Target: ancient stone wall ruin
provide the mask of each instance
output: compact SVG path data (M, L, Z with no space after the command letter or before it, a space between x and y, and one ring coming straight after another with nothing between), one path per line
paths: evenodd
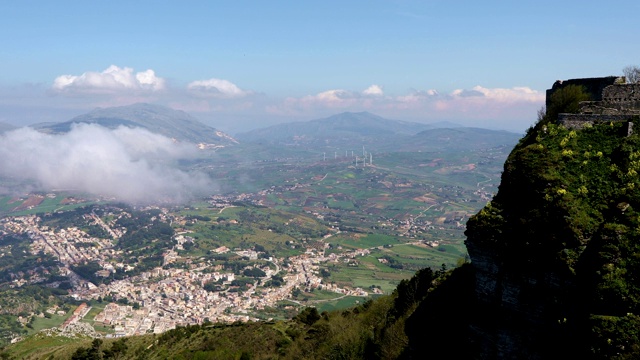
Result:
M624 77L611 76L607 77L574 79L564 80L558 80L553 84L552 88L546 91L546 106L548 109L551 94L558 90L570 85L575 85L584 87L585 91L590 94L592 101L601 101L602 99L603 90L608 86L618 83L624 83Z
M568 85L576 85L583 86L587 92L591 95L592 101L580 102L580 112L575 114L560 113L557 121L568 128L581 129L587 126L605 122L627 122L627 136L633 132L633 120L640 116L640 84L624 84L624 77L612 77L581 79L574 79L562 81L556 81L551 89L547 90L546 102L548 107L552 93Z

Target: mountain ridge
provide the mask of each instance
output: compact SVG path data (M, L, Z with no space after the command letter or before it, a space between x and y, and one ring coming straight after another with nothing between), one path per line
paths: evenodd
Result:
M238 143L235 139L221 131L202 123L184 111L171 109L163 106L145 103L138 103L131 105L95 109L88 113L77 116L65 122L55 123L38 124L31 127L39 131L53 134L69 132L73 124L78 123L95 124L113 129L119 126L138 127L178 140L198 143L228 145Z
M7 123L1 122L0 123L0 133L1 133L12 130L16 129L17 127L13 125Z
M432 128L428 125L398 120L390 120L368 112L343 112L329 117L299 122L294 122L279 124L238 134L238 138L248 141L253 141L266 138L271 138L277 141L292 140L296 137L307 136L312 136L316 137L323 136L340 136L346 134L353 135L374 135L378 136L383 135L401 134L406 135L414 135L420 131Z
M457 150L473 150L504 145L513 146L522 135L510 132L468 127L446 122L427 124L398 120L390 120L368 112L345 112L328 117L302 122L285 123L238 134L237 137L244 142L303 148L314 151L355 150L363 145L375 152L412 151L439 151L453 146Z

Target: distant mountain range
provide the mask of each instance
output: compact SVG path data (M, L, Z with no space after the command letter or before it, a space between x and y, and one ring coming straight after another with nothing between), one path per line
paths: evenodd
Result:
M514 146L522 135L510 132L464 127L456 124L444 122L433 124L428 124L388 119L366 112L345 112L325 118L302 122L284 123L239 134L236 137L245 144L257 144L268 147L284 147L294 150L319 151L356 150L364 146L374 152L415 151L471 150L505 145ZM42 132L55 134L69 132L74 123L96 124L109 128L115 128L119 126L138 127L182 141L226 146L238 143L235 139L223 132L200 122L185 112L157 105L141 103L127 106L96 109L88 113L64 122L33 125L32 127ZM4 130L0 123L0 131Z
M5 123L1 122L0 123L0 133L1 133L15 129L16 127L10 124Z
M73 124L81 123L96 124L113 129L119 126L138 127L172 138L182 141L221 145L226 145L237 143L233 138L223 132L202 123L184 111L176 110L161 106L144 103L140 103L126 106L105 108L99 108L65 122L40 124L35 125L31 127L43 132L56 134L69 132Z
M510 132L464 127L451 123L426 124L388 119L366 112L353 113L346 112L326 118L302 122L296 122L276 125L239 134L237 138L244 142L291 147L318 151L338 149L356 149L362 146L367 146L373 151L429 151L452 150L470 150L505 145L514 146L522 135Z
M311 143L317 140L322 141L333 138L346 138L355 139L360 137L365 138L387 137L391 135L413 135L421 131L433 128L429 125L412 122L386 119L367 112L345 112L325 118L303 122L295 122L280 124L243 133L236 135L240 140L252 142L267 142L275 144Z
M439 151L445 149L449 151L458 151L483 149L506 145L510 146L514 146L521 137L521 134L500 130L492 130L480 128L468 127L457 127L453 128L442 128L426 130L421 132L406 139L401 143L395 144L391 144L389 150L398 149L395 151L414 151L418 149L421 151Z

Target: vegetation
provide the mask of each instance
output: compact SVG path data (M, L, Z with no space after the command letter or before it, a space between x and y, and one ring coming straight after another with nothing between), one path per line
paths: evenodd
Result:
M136 208L121 204L101 204L48 193L20 199L0 198L0 210L4 215L36 214L52 232L77 228L84 240L70 244L81 252L109 253L101 262L81 259L69 266L79 276L100 286L158 267L236 274L233 282L223 278L202 284L205 290L224 294L252 289L258 296L283 285L293 269L286 259L309 251L316 256L334 256L336 260L318 263L317 274L327 283L389 294L400 284L395 294L388 297L375 294L370 298L347 296L322 289L301 286L294 290L294 298L276 303L265 309L249 309L247 315L269 322L244 325L209 324L176 329L169 337L147 335L127 339L125 354L112 351L116 339L93 342L88 339L65 340L46 338L34 331L63 322L62 314L46 318L46 304L62 307L75 302L65 296L74 281L56 273L58 263L52 255L29 253L29 237L0 236L0 252L12 256L0 256L0 275L3 279L0 299L18 303L30 285L9 288L10 282L36 285L53 293L40 303L22 314L16 306L3 320L10 332L2 335L9 339L21 334L29 337L6 352L17 358L121 358L323 358L393 358L413 350L411 337L405 328L412 313L428 294L450 275L422 268L452 267L466 253L463 234L465 218L479 210L495 190L502 163L516 134L481 133L476 129L442 129L420 133L405 142L393 140L385 145L382 140L363 142L377 165L362 167L362 159L343 157L319 161L319 148L332 154L335 146L353 146L351 139L334 145L320 140L320 147L309 150L264 147L250 143L246 148L230 147L215 150L216 165L206 158L180 165L210 171L221 187L239 192L262 190L242 198L216 203L209 198L180 208ZM111 293L100 300L139 307L133 296ZM452 300L438 306L455 318L460 309L449 309ZM461 145L453 151L441 150L446 143ZM119 234L112 237L99 219ZM280 271L267 279L267 269ZM105 334L116 330L95 326ZM165 275L153 275L152 281L161 281ZM306 307L302 314L296 317L298 309ZM419 269L417 280L409 280ZM24 324L16 321L23 314Z
M550 96L548 108L546 110L546 114L544 114L544 118L540 125L551 123L556 121L559 113L578 113L580 109L579 103L582 101L586 101L591 100L591 96L583 86L573 85L569 85L556 91Z
M640 67L636 65L632 65L625 67L623 70L623 75L625 76L627 83L636 83L640 82Z
M431 301L430 305L437 305L448 319L456 319L467 312L455 309L440 300L430 300L433 293L437 298L438 289L445 283L454 284L458 288L464 288L458 278L470 279L470 268L468 264L454 271L422 269L410 279L402 281L395 292L391 295L368 301L350 309L327 312L319 312L315 307L306 307L291 320L274 322L219 324L207 323L176 328L158 336L154 335L117 339L91 339L77 340L70 344L32 350L28 354L16 352L24 347L11 347L0 353L5 359L21 354L24 358L77 359L277 359L361 359L366 358L389 359L419 357L417 339L424 330L407 324L424 321L416 316L416 310ZM446 340L450 336L441 332L441 328L430 325L426 333L432 334L433 355L453 352L447 346L456 340ZM38 336L28 341L40 341Z
M528 284L523 280L518 289L528 296L528 309L539 306L543 323L530 327L527 337L536 339L539 353L549 355L561 344L576 356L594 358L637 358L640 342L637 333L637 316L640 312L640 287L637 282L640 272L640 212L640 137L637 133L627 136L625 123L597 123L580 130L572 130L556 124L557 113L572 112L579 101L586 97L581 89L569 86L552 94L550 108L520 142L507 159L498 193L488 205L468 221L466 234L468 247L487 249L495 254L495 259L509 276L521 279L537 279L538 284ZM484 309L491 317L502 318L508 316L506 310ZM544 274L553 274L555 283L543 279ZM526 333L513 327L513 332ZM481 323L488 320L475 319Z
M168 226L160 210L129 211L114 222L127 231L115 246L136 262L136 271L159 265L161 251L174 245L173 236L179 227L192 237L180 251L238 275L229 285L222 279L205 283L206 291L240 291L255 286L277 287L283 284L287 266L282 260L279 272L263 284L266 266L277 266L266 259L300 254L308 248L328 256L358 249L361 254L346 261L322 263L318 272L325 282L391 291L390 295L370 299L339 297L320 289L294 288L291 298L265 309L260 317L291 320L181 326L160 335L151 334L123 339L60 339L37 334L20 343L5 348L0 354L4 358L92 359L365 359L476 358L521 346L523 358L639 359L640 353L640 141L638 132L627 136L626 124L604 122L576 130L557 125L559 113L577 112L580 102L591 98L581 86L567 86L551 94L549 106L506 159L498 192L485 207L473 195L484 181L498 172L493 169L501 150L450 155L414 153L377 155L375 167L357 168L347 160L314 164L267 163L253 174L272 186L259 200L265 207L237 201L222 209L192 207L179 210L181 225ZM34 315L44 310L28 298L63 307L59 297L65 290L33 285L2 289L0 321L12 335L26 335L39 327ZM52 257L28 254L24 238L5 236L0 238L2 251L14 255L0 257L0 275L6 284L19 275L11 269L27 270L26 263L39 262L45 264L29 276L42 276L47 284L59 279L47 270L57 265ZM459 214L481 209L467 221L467 243L473 263L461 260L458 268L447 270L450 264L465 258ZM73 268L78 274L93 281L99 265L88 261ZM258 258L212 251L222 246L261 252ZM64 226L68 214L45 215L51 226ZM246 169L236 167L220 174L233 183ZM485 172L465 170L461 163L485 164ZM403 225L410 219L424 230L414 233ZM86 223L82 227L97 234L101 231ZM23 318L24 326L12 323L17 316ZM296 314L296 303L307 305ZM436 262L445 264L437 271L432 267ZM425 245L427 240L438 240L440 244Z

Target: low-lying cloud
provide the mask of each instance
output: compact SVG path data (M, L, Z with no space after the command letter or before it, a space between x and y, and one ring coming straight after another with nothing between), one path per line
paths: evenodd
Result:
M35 182L39 190L48 191L60 189L91 193L95 195L113 197L121 201L136 203L178 202L185 201L195 196L213 192L214 186L205 174L188 172L178 169L177 160L198 157L198 150L191 144L177 143L168 138L143 129L122 127L112 130L96 125L81 124L73 127L69 133L57 135L45 134L29 128L22 128L0 135L0 175Z

